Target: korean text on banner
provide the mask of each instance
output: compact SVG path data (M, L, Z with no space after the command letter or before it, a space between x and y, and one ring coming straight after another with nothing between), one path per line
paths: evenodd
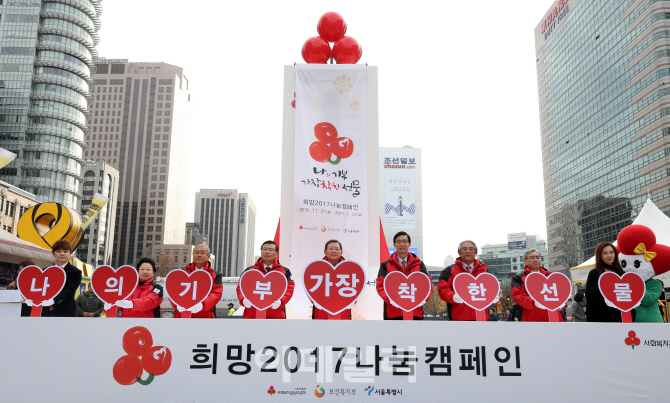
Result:
M110 198L104 196L96 192L89 208L85 214L82 219L81 231L85 230L93 221L98 215L106 205Z
M17 154L11 152L5 149L1 148L0 149L0 169L4 167L14 160L17 156Z
M294 223L291 253L291 270L295 273L296 281L302 282L302 275L307 264L322 257L326 241L337 238L342 244L344 258L362 262L368 262L368 221L367 134L366 83L367 71L364 65L300 65L296 65L295 145L293 213ZM311 303L302 287L297 287L288 307L300 318L308 318Z

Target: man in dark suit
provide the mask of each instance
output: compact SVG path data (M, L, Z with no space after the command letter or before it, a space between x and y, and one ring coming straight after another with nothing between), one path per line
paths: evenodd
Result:
M68 241L60 240L53 244L52 249L52 253L56 261L55 265L60 266L65 271L66 277L65 285L59 294L51 300L43 303L43 316L62 317L77 317L76 309L75 294L81 282L82 275L79 269L69 263L72 253L72 246Z

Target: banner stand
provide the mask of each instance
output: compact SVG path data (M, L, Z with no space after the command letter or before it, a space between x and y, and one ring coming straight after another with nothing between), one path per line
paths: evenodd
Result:
M478 311L476 311L476 320L479 321L488 321L488 309L484 310Z
M41 316L42 306L32 306L30 317L39 317Z
M413 320L414 316L413 315L413 311L409 312L403 311L403 320Z
M630 311L627 312L621 311L622 318L622 322L625 323L632 323L632 315Z

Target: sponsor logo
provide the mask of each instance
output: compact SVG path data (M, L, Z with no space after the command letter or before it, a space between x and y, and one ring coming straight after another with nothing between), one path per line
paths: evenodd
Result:
M417 166L399 165L386 164L385 166L384 164L384 168L399 169L415 169L416 167Z
M324 226L321 227L321 232L326 232L326 227Z
M631 346L632 349L634 349L636 345L639 346L641 342L639 338L637 337L636 336L636 332L632 330L628 332L628 336L624 341L626 345Z
M270 387L267 392L270 396L273 396L276 392L276 391L273 386L270 386Z
M120 385L131 385L135 383L145 386L153 382L154 378L167 372L170 368L172 356L170 349L164 346L153 346L153 338L149 330L140 326L129 329L122 338L122 347L127 354L118 359L114 365L113 370L113 377ZM147 378L142 379L145 373Z
M325 391L324 388L320 387L318 384L314 392L316 397L319 398L323 397L325 395Z
M307 230L317 230L317 227L303 227L302 225L298 228L302 230L302 229Z
M271 385L267 392L271 397L275 394L282 395L289 395L293 396L304 395L306 394L306 388L296 388L293 390L277 390L272 386Z
M232 193L218 193L217 196L220 197L227 197L231 196Z
M367 392L368 392L369 397L374 390L374 386L372 385L373 386L369 386L363 390Z

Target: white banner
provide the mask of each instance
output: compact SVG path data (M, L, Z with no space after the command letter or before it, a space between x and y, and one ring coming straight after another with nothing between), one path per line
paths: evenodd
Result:
M364 262L368 262L368 201L366 112L366 65L310 65L298 64L296 68L295 111L295 149L293 213L293 232L291 252L291 271L297 284L292 298L288 305L289 315L301 318L311 318L311 304L302 287L302 273L308 263L322 257L325 244L329 239L338 239L342 244L344 258ZM354 309L354 317L365 319Z
M410 174L386 174L385 183L386 190L384 211L387 228L415 229L416 199L415 192L416 188L414 172Z
M668 401L666 364L670 359L668 324L551 323L404 321L334 321L203 319L156 319L4 318L0 318L3 340L12 341L0 360L1 402L69 402L87 400L98 402L140 401L201 402L225 402L294 401L298 399L341 402L374 399L415 402L467 401L490 402L557 402L586 401L601 402Z

